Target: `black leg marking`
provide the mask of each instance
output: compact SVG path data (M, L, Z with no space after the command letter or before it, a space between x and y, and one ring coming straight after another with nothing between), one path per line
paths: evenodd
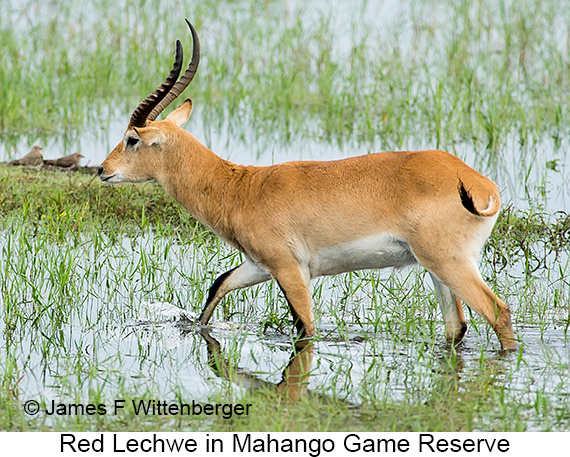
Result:
M293 319L294 326L295 326L299 335L299 336L303 336L305 330L303 322L299 319L299 317L297 313L291 304L289 300L285 291L278 281L277 282L282 292L285 297L291 312Z
M236 267L219 276L214 282L209 290L208 299L207 297L206 305L213 300L217 292L223 283L227 278L237 267Z
M461 324L461 330L459 335L457 339L460 340L462 340L467 331L468 328L467 323L463 322Z
M233 272L237 267L224 273L217 278L212 285L209 291L207 299L201 314L199 320L202 324L206 325L210 319L215 309L217 302L213 302L214 299L218 291L222 285L226 280Z

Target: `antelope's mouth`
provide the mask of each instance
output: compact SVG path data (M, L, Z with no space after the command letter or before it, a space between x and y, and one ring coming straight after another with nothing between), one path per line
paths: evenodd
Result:
M114 182L113 177L114 179L116 177L116 173L109 175L100 174L99 176L101 180L101 181L108 182Z

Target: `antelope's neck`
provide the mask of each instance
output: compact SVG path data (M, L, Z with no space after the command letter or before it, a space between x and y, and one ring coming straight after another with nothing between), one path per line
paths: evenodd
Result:
M228 207L234 205L236 176L242 174L244 167L234 164L219 157L207 148L195 140L188 146L177 149L171 160L164 164L162 172L158 178L158 180L169 194L199 221L230 243L235 244L233 234L228 219L233 209Z

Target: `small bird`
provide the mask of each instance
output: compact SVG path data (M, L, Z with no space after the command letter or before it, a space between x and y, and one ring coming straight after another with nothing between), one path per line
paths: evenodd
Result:
M68 170L73 170L77 169L80 159L85 157L76 151L75 153L55 159L45 160L42 162L46 165L56 166L57 167Z
M30 166L38 166L43 163L43 159L42 148L38 145L34 145L30 151L30 152L20 159L9 163L13 165Z

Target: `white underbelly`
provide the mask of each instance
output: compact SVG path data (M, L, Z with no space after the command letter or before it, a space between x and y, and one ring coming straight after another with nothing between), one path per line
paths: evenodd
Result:
M387 233L367 237L320 250L313 255L309 262L310 273L312 278L325 275L331 275L363 269L376 269L388 267L403 267L417 262L407 243Z

